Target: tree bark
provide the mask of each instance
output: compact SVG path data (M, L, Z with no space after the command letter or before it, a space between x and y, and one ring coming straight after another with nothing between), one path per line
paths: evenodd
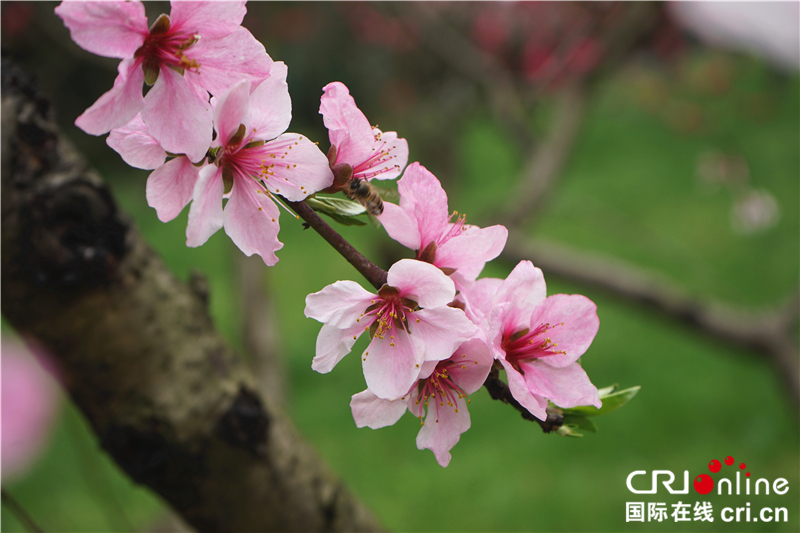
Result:
M176 279L143 240L129 219L118 210L108 189L56 129L48 101L39 96L23 74L3 60L2 73L2 313L21 334L33 338L59 361L62 383L88 419L101 444L133 479L154 489L194 527L202 531L372 531L381 526L329 470L288 421L257 388L251 374L216 331L206 308L207 295L197 283L193 289Z

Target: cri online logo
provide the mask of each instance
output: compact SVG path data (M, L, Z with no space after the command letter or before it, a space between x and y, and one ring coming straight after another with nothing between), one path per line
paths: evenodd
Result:
M684 471L683 482L683 488L672 488L676 475L670 470L655 470L651 472L651 488L642 490L634 489L632 482L635 477L648 474L644 469L630 473L626 481L627 488L634 494L655 494L658 489L659 476L668 476L668 479L662 479L661 483L670 494L689 494L689 471ZM723 478L717 483L718 494L722 494L725 486L729 495L734 494L739 495L744 487L744 494L751 495L751 487L750 472L745 473L744 485L741 479L741 472L746 469L745 463L739 463L735 478L735 493L731 479ZM707 474L701 474L694 478L693 486L696 492L703 495L711 493L715 485L714 479ZM783 478L776 478L772 484L772 493L782 495L788 491L788 481ZM770 481L762 477L755 482L755 494L770 494ZM709 462L708 468L711 473L719 473L723 467L720 461L715 459ZM724 461L725 465L731 466L736 462L732 456L727 456Z

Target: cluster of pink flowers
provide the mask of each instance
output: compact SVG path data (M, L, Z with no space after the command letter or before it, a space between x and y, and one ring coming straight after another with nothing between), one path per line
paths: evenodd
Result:
M146 185L146 197L162 222L172 220L189 204L187 246L200 246L221 227L246 255L259 254L268 266L277 263L279 197L296 203L319 191L342 192L371 208L391 238L414 251L414 258L401 260L389 268L387 282L374 295L353 281L339 281L307 297L305 315L323 323L311 368L329 373L366 331L371 341L361 356L367 390L352 396L351 407L357 426L376 428L394 424L407 409L424 421L416 442L420 449L431 449L440 465L448 466L450 451L470 425L467 397L481 387L493 366L506 372L511 393L531 414L544 421L549 401L563 408L601 404L598 393L577 361L592 342L599 324L594 303L580 295L547 295L542 271L523 260L506 279L478 278L486 263L499 256L505 245L508 233L504 226L478 227L449 211L447 196L437 178L418 162L407 166L409 152L406 140L371 126L342 82L324 86L319 108L332 145L326 156L315 144L300 134L286 133L292 116L285 63L271 61L265 50L241 24L245 11L244 2L172 2L171 16L161 15L148 29L142 2L84 2L65 0L55 9L79 45L92 52L122 59L114 86L75 121L89 134L110 133L107 143L132 166L152 170ZM383 203L369 182L399 178L399 204ZM143 84L151 88L142 96Z

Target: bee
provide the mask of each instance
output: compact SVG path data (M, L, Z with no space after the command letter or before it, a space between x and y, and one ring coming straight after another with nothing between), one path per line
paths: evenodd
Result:
M378 216L383 213L384 207L381 195L375 187L367 180L353 177L345 186L343 190L344 194L350 199L358 202L364 207L369 215Z

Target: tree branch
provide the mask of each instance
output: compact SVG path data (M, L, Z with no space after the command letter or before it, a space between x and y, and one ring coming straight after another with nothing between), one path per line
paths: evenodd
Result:
M356 249L328 224L305 202L293 202L287 201L288 205L312 228L318 233L369 281L375 289L380 289L387 281L387 272L375 265Z
M599 256L560 245L510 236L501 258L512 264L527 258L548 274L601 291L628 302L649 307L702 333L731 346L747 349L763 358L772 365L789 395L794 408L800 412L800 366L798 362L798 349L794 338L800 309L797 290L784 305L772 309L752 311L717 302L696 299L688 295L676 285L623 261Z
M176 279L142 239L126 216L118 211L109 191L57 132L47 101L38 96L22 73L2 61L2 312L21 334L36 338L60 362L63 384L88 419L103 446L133 479L154 489L193 526L202 531L371 531L381 527L365 508L327 468L287 420L254 386L252 376L215 330L201 295Z

